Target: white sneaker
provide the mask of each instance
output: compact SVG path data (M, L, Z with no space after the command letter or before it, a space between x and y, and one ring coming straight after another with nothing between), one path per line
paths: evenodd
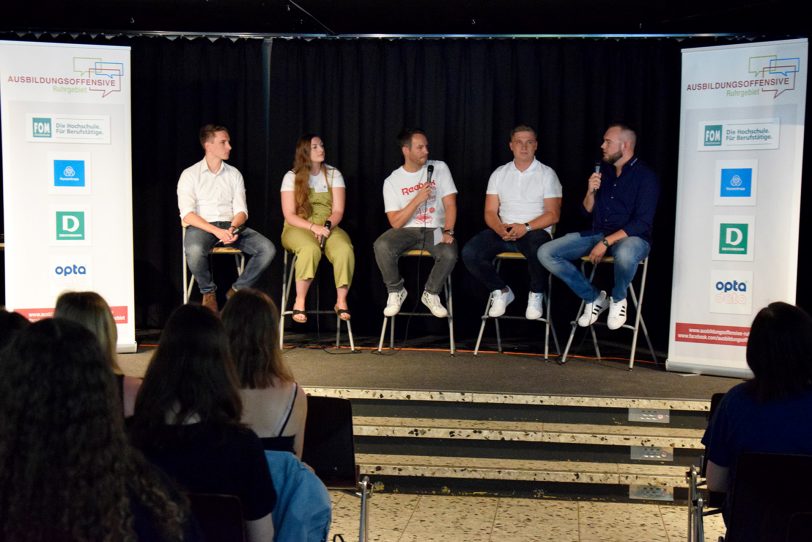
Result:
M578 325L581 327L587 327L593 324L597 320L599 315L607 309L609 302L605 291L601 291L597 299L592 302L585 304L583 312L577 321Z
M383 313L386 317L392 317L398 314L401 308L403 302L407 296L407 292L405 288L403 288L397 292L390 292L388 296L386 307L384 308Z
M542 293L530 292L528 296L528 301L526 311L526 319L531 320L537 320L542 318L543 314L543 306L544 296Z
M491 298L492 300L490 308L488 312L488 316L494 318L501 317L505 313L507 305L509 305L515 298L514 294L508 286L507 292L503 292L502 290L494 290L491 294Z
M607 320L607 327L611 330L617 330L625 324L627 317L627 300L625 299L618 302L610 301L609 312Z
M443 306L439 297L437 294L432 294L424 291L421 298L422 303L427 307L436 318L445 318L449 315L447 309Z

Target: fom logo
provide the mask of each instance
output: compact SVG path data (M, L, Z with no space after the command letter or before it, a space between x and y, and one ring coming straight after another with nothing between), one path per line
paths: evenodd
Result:
M704 129L704 146L722 146L722 125L706 125Z
M52 136L51 117L32 117L32 134L34 138L51 138Z

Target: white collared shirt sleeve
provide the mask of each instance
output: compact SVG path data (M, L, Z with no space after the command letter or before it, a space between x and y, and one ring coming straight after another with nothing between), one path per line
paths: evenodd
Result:
M194 166L183 171L179 179L177 186L178 207L181 219L191 212L198 213L197 204L197 199L195 195L196 176L194 170Z
M246 192L242 175L236 168L231 168L233 172L232 178L230 179L233 184L232 188L233 192L232 205L232 218L241 212L245 214L246 218L248 217L248 212L246 200Z

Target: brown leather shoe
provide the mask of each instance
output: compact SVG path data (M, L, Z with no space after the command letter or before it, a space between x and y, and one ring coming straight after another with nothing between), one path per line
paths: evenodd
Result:
M238 291L232 287L228 289L228 290L226 293L226 299L228 300Z
M203 294L202 298L201 305L211 310L215 313L218 313L218 307L217 303L216 292L208 292Z

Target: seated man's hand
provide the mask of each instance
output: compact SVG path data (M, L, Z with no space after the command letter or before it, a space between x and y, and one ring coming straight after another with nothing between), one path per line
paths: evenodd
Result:
M590 262L594 265L598 264L603 258L607 252L607 248L601 241L594 246L589 255Z
M215 236L225 245L233 243L237 240L237 236L233 235L230 229L219 229L215 232Z

